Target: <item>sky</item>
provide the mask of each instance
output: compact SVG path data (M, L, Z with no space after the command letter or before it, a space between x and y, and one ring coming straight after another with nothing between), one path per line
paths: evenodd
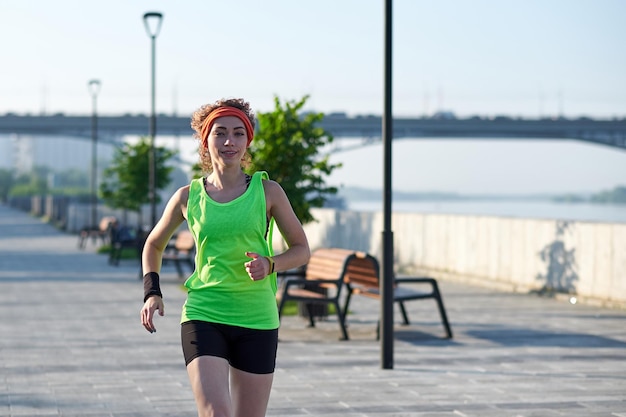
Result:
M383 113L384 0L335 0L297 1L281 0L220 2L201 0L173 1L111 0L105 2L25 0L0 0L0 37L3 41L0 71L0 114L11 112L21 114L90 114L92 101L86 84L93 78L102 81L97 103L99 114L150 113L150 41L141 18L146 11L163 12L162 28L156 40L156 108L159 113L191 114L199 106L223 97L245 97L258 112L271 111L275 96L286 102L310 95L306 109L328 113L341 111L351 116ZM393 114L397 117L419 117L446 110L459 116L567 117L626 118L626 54L622 53L626 38L626 2L619 0L438 0L397 0L393 2ZM498 193L586 192L626 185L626 151L576 141L470 140L430 139L394 141L393 162L393 184L398 190ZM345 164L328 181L333 184L382 188L382 146L373 146L331 156L333 161Z

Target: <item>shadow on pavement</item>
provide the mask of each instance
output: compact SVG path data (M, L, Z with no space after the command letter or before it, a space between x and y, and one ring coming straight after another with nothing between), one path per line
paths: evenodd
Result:
M601 347L618 348L626 348L626 343L618 340L596 335L581 333L555 332L524 328L514 328L510 329L494 328L495 329L475 330L469 330L464 333L471 337L487 340L493 343L508 347L519 346L544 347L562 347L569 346L579 348L597 348Z

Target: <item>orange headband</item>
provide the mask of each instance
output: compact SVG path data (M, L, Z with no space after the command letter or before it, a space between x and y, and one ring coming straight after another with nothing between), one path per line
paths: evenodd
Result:
M242 111L237 108L229 106L223 106L214 110L207 116L202 125L201 132L202 143L207 147L208 136L215 121L218 117L234 116L240 119L244 124L248 138L247 146L249 146L254 136L254 129L247 115Z

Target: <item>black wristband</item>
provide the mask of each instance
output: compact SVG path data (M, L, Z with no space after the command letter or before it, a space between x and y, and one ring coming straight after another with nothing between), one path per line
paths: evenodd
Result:
M159 295L162 299L162 294L160 289L159 280L159 274L155 272L148 272L143 276L144 296L144 303L151 295Z

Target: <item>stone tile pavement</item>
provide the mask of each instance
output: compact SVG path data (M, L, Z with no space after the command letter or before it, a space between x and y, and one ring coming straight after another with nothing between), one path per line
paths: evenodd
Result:
M349 317L351 341L339 341L340 331L333 316L310 329L300 316L285 317L281 329L278 362L268 416L366 416L371 417L412 416L435 417L626 416L626 311L611 310L529 295L504 293L445 281L440 283L455 338L445 339L433 300L415 301L408 304L412 325L395 327L394 368L386 371L380 368L380 344L375 339L378 302L356 297ZM124 261L117 267L111 266L90 242L84 250L77 249L77 237L63 233L29 215L0 205L0 417L66 416L71 417L117 417L194 416L196 412L179 346L178 318L184 295L173 266L163 268L163 287L166 299L166 316L157 318L158 333L148 335L139 324L142 290L136 261Z

